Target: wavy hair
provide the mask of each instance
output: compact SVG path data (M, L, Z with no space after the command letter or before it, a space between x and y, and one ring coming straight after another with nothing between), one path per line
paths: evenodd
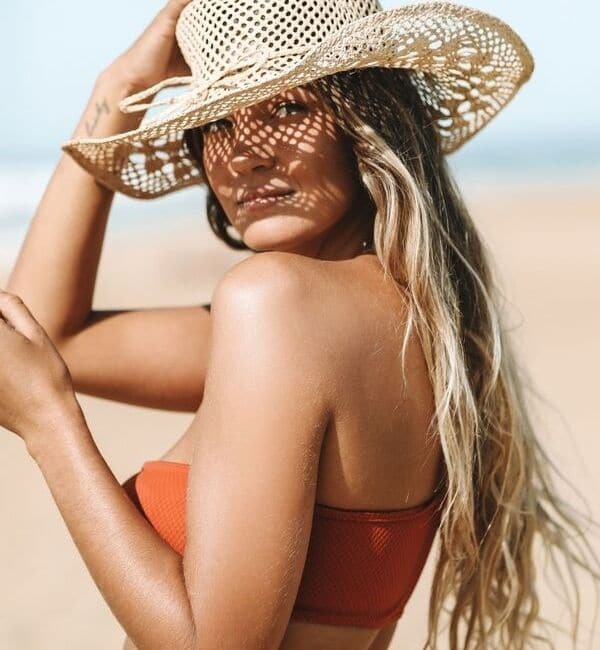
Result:
M576 568L590 574L597 592L598 559L586 536L585 524L598 525L558 495L556 477L566 480L541 445L532 421L527 391L536 394L531 380L517 360L501 308L501 292L491 266L491 257L470 216L442 152L436 123L423 99L426 88L418 74L406 69L367 68L337 73L312 82L310 86L332 110L343 133L350 138L362 182L375 207L373 246L387 276L398 281L401 271L408 285L410 301L408 325L402 348L402 360L413 326L420 337L435 398L435 410L428 434L439 436L445 464L446 497L440 524L439 549L431 590L426 648L437 649L443 611L449 615L448 639L450 650L477 648L521 649L541 640L554 648L550 639L540 631L552 623L541 617L536 585L540 542L562 584L574 587L571 636L574 648L579 636L580 596ZM249 248L226 232L231 225L212 190L208 186L207 213L212 232L234 249ZM202 165L202 137L199 127L185 132L185 142L197 164Z

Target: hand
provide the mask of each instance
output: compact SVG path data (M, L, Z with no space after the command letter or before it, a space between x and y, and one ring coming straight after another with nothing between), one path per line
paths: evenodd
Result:
M133 44L104 70L103 76L115 76L126 81L133 88L144 89L172 76L191 76L191 70L183 58L175 37L175 29L180 13L191 0L169 0Z
M41 325L37 322L21 299L16 295L0 290L0 425L21 437L28 446L34 437L45 434L66 415L72 416L79 408L72 385L70 373L64 361Z

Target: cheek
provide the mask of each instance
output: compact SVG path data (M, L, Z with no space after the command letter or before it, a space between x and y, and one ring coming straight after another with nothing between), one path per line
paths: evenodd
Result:
M221 203L227 200L231 185L227 177L226 165L223 164L223 157L220 158L216 152L216 147L212 144L207 144L203 153L203 166L206 178L209 185Z
M304 160L307 179L311 180L306 186L312 187L321 194L325 202L341 204L344 208L354 200L354 195L358 188L359 178L355 165L355 160L350 150L341 143L329 141L320 146L314 153Z

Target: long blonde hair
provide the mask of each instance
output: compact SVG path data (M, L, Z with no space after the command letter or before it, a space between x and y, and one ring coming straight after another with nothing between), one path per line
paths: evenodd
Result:
M558 558L564 561L575 596L571 639L577 643L580 612L576 566L590 573L596 583L600 576L597 557L585 536L583 515L559 496L553 476L561 474L541 446L531 421L525 389L533 384L517 361L500 309L501 292L491 272L491 256L481 240L443 156L435 123L422 100L424 89L414 72L402 69L369 68L338 73L312 82L311 86L332 110L343 133L350 139L362 182L375 207L373 243L387 277L406 279L411 299L408 326L402 350L403 358L413 326L420 337L433 388L436 408L429 432L439 437L444 456L447 494L440 524L440 542L430 599L428 635L425 647L436 649L444 602L450 597L449 648L525 648L534 641L552 642L535 628L544 625L536 589L535 541L541 541L562 581ZM229 221L209 187L206 211L214 233L235 249L247 247L227 233ZM193 129L185 133L185 141L197 163L202 165L201 144Z

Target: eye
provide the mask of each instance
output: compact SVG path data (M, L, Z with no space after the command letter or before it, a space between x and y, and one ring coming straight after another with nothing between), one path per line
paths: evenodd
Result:
M214 133L221 130L220 124L227 124L231 125L231 121L226 118L222 118L203 125L201 128L202 133L205 134ZM296 112L300 112L304 110L305 106L297 102L290 101L280 102L273 113L278 113L283 108L287 110L292 109Z
M218 125L221 123L226 123L230 122L227 118L222 118L217 120L210 122L206 124L201 127L202 133L205 134L213 133L220 130Z
M288 102L280 102L275 110L275 113L277 113L283 108L291 107L296 110L302 111L305 107L301 104L296 102L290 101L286 101Z

